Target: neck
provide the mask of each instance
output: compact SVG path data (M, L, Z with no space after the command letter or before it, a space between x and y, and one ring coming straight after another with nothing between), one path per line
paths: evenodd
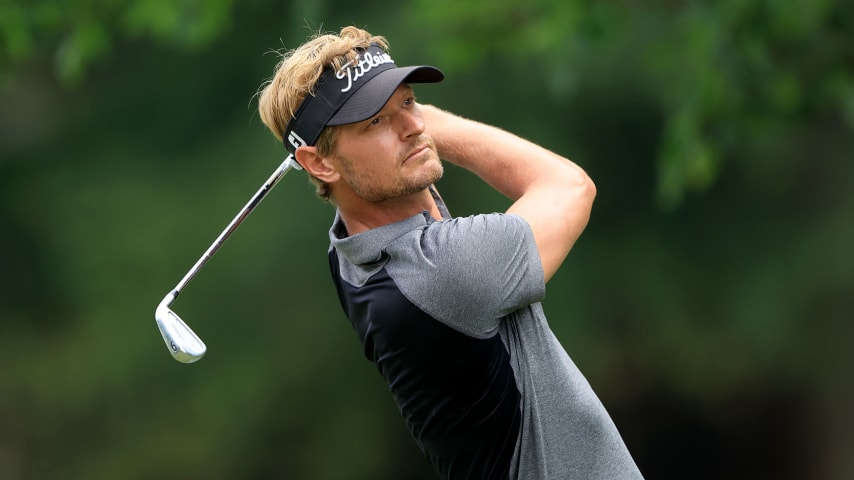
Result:
M425 189L414 194L376 202L367 201L354 195L345 198L337 199L337 206L342 220L346 226L348 235L354 235L372 229L400 221L425 211L429 212L434 219L441 220L442 215L429 189Z

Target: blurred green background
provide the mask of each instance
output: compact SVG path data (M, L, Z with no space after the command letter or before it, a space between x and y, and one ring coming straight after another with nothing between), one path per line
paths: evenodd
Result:
M408 2L317 0L0 0L0 479L433 479L433 473L410 440L380 377L366 360L336 301L325 257L333 208L318 201L301 172L288 175L173 305L209 346L208 356L190 367L171 360L153 321L154 308L279 163L285 152L261 124L254 95L279 60L275 51L295 47L314 32L353 24L388 37L398 64L430 63L445 70L447 81L417 89L420 100L508 129L572 158L591 174L599 191L588 229L548 289L545 305L552 327L609 409L646 477L652 479L854 479L854 2L762 0L600 2L569 0L419 0ZM439 186L456 215L505 210L509 203L465 172L451 166Z

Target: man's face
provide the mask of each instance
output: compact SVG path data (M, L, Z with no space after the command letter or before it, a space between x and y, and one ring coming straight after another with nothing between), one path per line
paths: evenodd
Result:
M425 124L411 87L403 83L395 92L380 112L364 121L339 127L335 149L331 157L338 167L342 182L346 183L360 198L371 202L377 202L414 194L423 190L441 178L443 170L434 142L425 132Z

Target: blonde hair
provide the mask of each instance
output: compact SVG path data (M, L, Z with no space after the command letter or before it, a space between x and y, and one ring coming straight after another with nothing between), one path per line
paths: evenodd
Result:
M384 37L373 35L366 31L352 26L341 28L339 35L317 33L305 43L295 49L283 53L272 78L263 84L259 92L259 113L263 122L278 140L282 141L288 124L307 95L315 93L313 88L326 67L331 65L335 70L339 69L348 62L356 62L358 54L356 50L368 48L371 44L375 44L388 51L388 44ZM318 151L321 155L328 155L333 151L335 143L335 127L325 127L316 143ZM316 186L318 196L325 200L330 201L328 184L312 176L310 177Z

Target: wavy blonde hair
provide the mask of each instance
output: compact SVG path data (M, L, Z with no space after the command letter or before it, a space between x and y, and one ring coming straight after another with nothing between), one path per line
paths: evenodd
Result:
M259 91L259 113L263 122L278 140L282 141L288 124L307 95L314 94L314 87L326 67L330 65L337 70L348 62L356 62L358 54L356 50L367 48L373 43L387 51L389 47L385 38L352 26L341 28L339 35L317 33L301 46L282 54L273 77L262 85ZM336 127L325 127L321 133L316 143L319 155L329 155L335 147ZM320 198L330 202L329 188L326 183L310 175Z

